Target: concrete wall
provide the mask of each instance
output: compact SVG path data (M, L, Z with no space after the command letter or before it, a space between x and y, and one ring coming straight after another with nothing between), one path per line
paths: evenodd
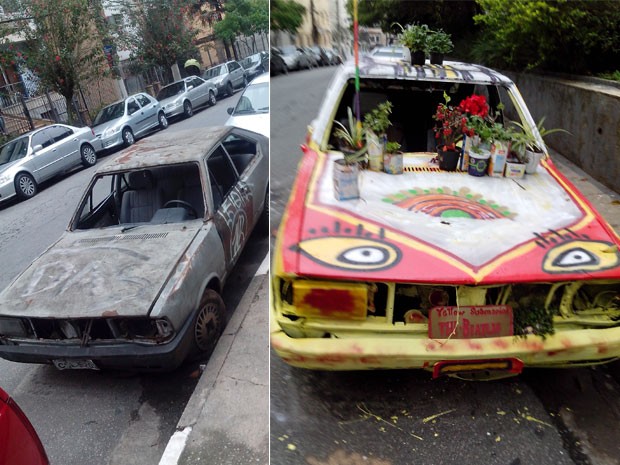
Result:
M544 128L562 128L573 134L558 133L550 135L546 140L547 145L556 150L603 184L620 194L620 88L612 84L607 84L602 80L579 81L556 77L514 73L505 73L513 79L522 94L535 121L538 122L541 117L545 117Z

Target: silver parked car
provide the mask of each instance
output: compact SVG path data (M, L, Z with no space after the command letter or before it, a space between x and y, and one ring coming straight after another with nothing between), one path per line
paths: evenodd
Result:
M7 143L0 148L0 201L10 198L16 195L22 199L31 198L36 194L40 183L56 175L72 169L81 164L86 167L93 166L97 160L96 152L101 150L101 144L90 127L79 128L63 124L54 124L27 133Z
M162 138L144 139L98 168L86 189L65 232L60 239L43 253L0 294L0 357L17 362L54 364L58 368L121 368L145 371L172 370L188 356L208 354L214 347L227 319L220 292L258 221L265 224L268 188L268 138L239 128L221 126L169 133Z
M245 70L238 62L233 60L217 66L205 70L202 77L208 82L216 87L218 92L218 97L231 96L235 90L244 88L247 84L247 78Z
M230 107L226 109L230 116L225 124L228 126L234 126L257 132L267 137L270 137L269 91L270 73L263 73L254 79L244 90L235 107Z
M93 122L93 129L97 137L101 142L103 149L109 149L120 146L128 146L133 144L137 138L156 128L164 129L168 127L168 122L164 112L158 100L145 93L137 93L103 108L97 115Z
M216 95L217 91L215 87L201 78L196 76L190 76L163 87L157 95L157 99L168 118L175 116L182 115L187 118L193 115L194 108L200 107L204 105L208 105L212 106L216 104Z
M250 81L255 77L269 70L268 57L268 52L261 51L247 57L240 61L240 63L243 67L245 69L247 80Z

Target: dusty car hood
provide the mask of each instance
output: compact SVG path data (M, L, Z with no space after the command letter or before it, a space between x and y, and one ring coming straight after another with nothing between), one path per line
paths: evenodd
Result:
M48 318L77 318L111 316L139 316L148 314L161 289L171 275L199 228L168 225L155 231L140 227L121 233L119 227L109 231L96 231L68 232L37 259L0 295L0 315Z
M508 178L478 178L462 173L412 168L400 176L364 170L360 182L361 200L339 201L334 198L332 175L333 159L342 155L317 153L307 148L279 234L276 265L278 273L328 279L464 284L525 282L607 278L620 279L620 239L570 183L555 168L550 160L544 161L535 174L516 181Z

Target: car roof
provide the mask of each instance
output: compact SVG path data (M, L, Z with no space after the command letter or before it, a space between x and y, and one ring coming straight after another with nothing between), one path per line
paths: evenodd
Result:
M433 65L427 64L420 66L411 66L393 63L387 63L376 60L371 56L360 56L359 65L360 77L415 80L424 81L441 81L461 83L498 84L511 84L512 82L508 77L494 70L480 65L454 61L444 61L443 65ZM355 77L355 66L353 60L348 60L339 70L339 74L346 74L350 77Z
M161 137L152 137L143 139L128 148L112 160L100 166L96 174L107 174L141 168L155 167L165 165L200 161L204 158L205 154L212 150L221 139L229 132L236 128L225 126L212 126L197 131L193 129L179 131L172 133L164 132Z

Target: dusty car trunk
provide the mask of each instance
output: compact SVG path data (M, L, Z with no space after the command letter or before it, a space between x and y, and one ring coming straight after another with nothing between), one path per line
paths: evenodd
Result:
M53 246L43 254L0 295L0 315L45 318L78 318L123 316L131 317L148 315L155 300L198 230L198 226L190 227L186 224L181 227L174 225L162 227L158 233L141 234L139 227L123 233L118 229L111 231L96 230L66 234Z

